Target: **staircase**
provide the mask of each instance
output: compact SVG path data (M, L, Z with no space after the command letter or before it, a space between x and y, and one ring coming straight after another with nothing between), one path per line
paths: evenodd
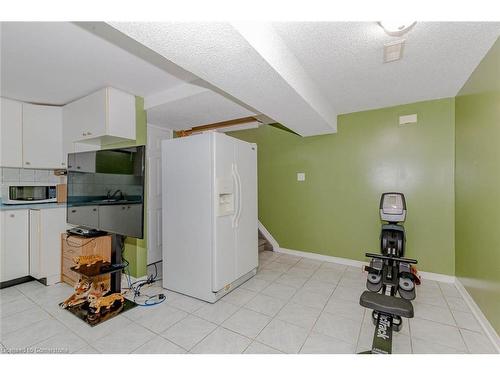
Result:
M266 251L273 251L273 248L269 241L263 236L260 230L259 229L258 236L258 250L259 252Z

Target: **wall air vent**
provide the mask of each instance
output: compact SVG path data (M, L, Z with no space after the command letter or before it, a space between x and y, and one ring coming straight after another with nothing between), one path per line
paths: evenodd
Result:
M403 54L403 51L405 40L403 39L397 41L384 44L384 63L386 63L396 61L401 59Z

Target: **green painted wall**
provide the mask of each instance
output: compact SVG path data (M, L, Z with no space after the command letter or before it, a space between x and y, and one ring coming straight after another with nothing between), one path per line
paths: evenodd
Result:
M144 217L144 239L127 238L125 244L124 257L130 262L129 269L131 276L136 277L140 277L146 275L147 261L147 229L146 200L146 196L145 194ZM140 97L136 97L136 141L127 141L111 144L102 148L110 148L125 147L139 145L145 145L147 140L147 129L146 112L144 109L144 100Z
M338 134L303 138L272 126L262 126L257 129L230 133L235 136L258 144L259 219L278 241L281 247L365 261L364 252L379 250L380 223L378 208L381 192L400 191L407 197L408 213L405 225L407 232L407 256L418 258L420 270L453 275L455 266L454 253L454 98L449 98L338 116ZM418 113L418 125L398 126L399 115ZM306 172L306 182L296 182L296 172Z
M500 202L499 194L500 182L500 38L470 77L456 98L456 176L455 180L456 200L456 274L499 334L500 334Z

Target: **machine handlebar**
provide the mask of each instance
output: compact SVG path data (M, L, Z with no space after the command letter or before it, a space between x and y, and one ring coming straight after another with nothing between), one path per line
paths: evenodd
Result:
M366 257L383 259L386 260L394 260L407 263L413 264L417 264L418 262L417 260L408 258L398 257L394 257L377 254L371 253L366 253L365 255Z

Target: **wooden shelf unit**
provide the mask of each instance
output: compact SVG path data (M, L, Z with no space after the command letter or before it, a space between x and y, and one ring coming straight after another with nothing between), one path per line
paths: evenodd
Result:
M69 268L76 266L73 258L77 256L86 255L100 255L106 262L111 262L111 244L112 236L108 235L90 238L74 235L69 235L64 232L61 236L62 261L61 264L61 281L73 286L77 283L81 276ZM108 289L110 285L110 274L98 277L96 277L94 281L104 281Z

